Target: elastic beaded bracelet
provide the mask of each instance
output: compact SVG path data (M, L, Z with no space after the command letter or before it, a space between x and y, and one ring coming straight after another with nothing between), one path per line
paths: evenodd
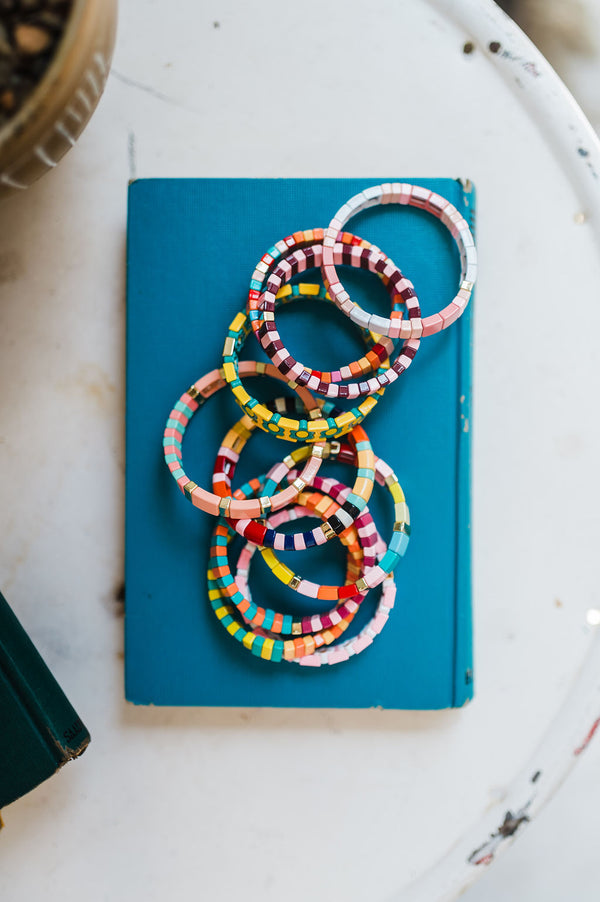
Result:
M271 609L259 606L245 597L233 572L229 561L228 548L232 529L221 520L214 530L210 552L209 565L224 597L235 606L253 628L267 629L274 633L298 636L328 629L345 621L350 622L356 614L364 593L339 602L333 609L323 613L306 615L295 621L291 615L285 615ZM340 534L339 538L347 548L356 565L352 571L356 576L364 571L360 564L363 556L361 548L369 553L375 529L371 516L367 513ZM312 507L319 516L323 516L322 507L336 506L332 499L321 492L301 492L298 501L299 505ZM240 491L246 494L253 489L247 484ZM371 553L367 566L377 562Z
M308 516L314 517L320 507L334 504L332 497L328 492L326 482L333 483L335 480L326 480L316 477L320 482L313 492L306 490L299 495L296 505L271 514L266 521L270 528L275 529L284 524L304 518ZM359 537L355 524L343 532L343 539L347 552L347 559L346 582L355 581L362 574L364 555L361 540L365 542L365 533ZM239 555L236 568L236 581L241 591L246 593L250 591L247 584L248 570L247 566L258 546L254 542L246 541ZM325 493L329 495L329 499L325 498ZM369 551L374 550L369 545ZM252 600L249 594L246 596Z
M311 456L299 477L296 485L292 484L275 494L242 500L215 494L199 486L189 479L182 466L182 443L189 421L202 404L226 384L222 370L213 370L194 383L180 398L168 417L163 438L163 450L166 463L180 489L193 505L208 513L217 516L226 514L233 519L260 517L267 511L280 509L293 502L304 485L309 485L318 471L324 454L325 442L318 442L311 446ZM246 376L264 374L281 381L287 381L273 365L252 361L242 361L239 366L239 374ZM323 417L315 400L306 389L295 387L298 395L311 414ZM239 428L238 442L243 446L252 433Z
M218 572L226 565L222 560L221 548L226 550L235 533L221 518L218 525L219 535L216 530L212 540L218 539L219 553L209 561L208 577L209 599L217 617L228 632L255 655L275 661L290 660L311 654L318 648L335 642L344 632L353 618L365 593L360 593L355 598L346 600L343 608L348 612L340 620L310 635L302 635L302 622L293 622L291 615L280 615L285 622L281 631L293 635L294 639L286 640L274 639L265 635L265 628L275 625L275 613L271 624L270 619L250 630L235 620L236 615L246 617L252 609L245 606L243 597L232 574L225 577ZM361 542L365 542L363 552L369 564L377 558L371 558L372 531L377 535L370 513L366 511L360 519L365 522L356 527ZM237 492L251 491L251 487L245 487ZM212 568L213 560L220 565L217 569ZM366 532L365 539L361 538L361 533ZM308 506L313 502L307 499Z
M379 537L372 517L366 507L363 516L357 518L353 527L349 527L338 535L347 548L349 557L345 583L350 584L360 578L367 569L377 563L376 551L385 551L385 546ZM298 503L321 517L326 516L328 510L337 508L350 492L349 487L331 478L324 478L316 476L313 491L305 491L299 495ZM292 623L292 632L308 633L328 628L342 619L351 619L366 595L362 592L353 598L350 605L345 602L339 602L335 608L325 614L315 614L303 617L299 623ZM238 560L235 579L238 589L252 602L251 596L247 592L248 563L257 547L254 543L248 542L241 551ZM275 530L281 523L297 519L297 514L293 513L288 508L273 515L268 520L269 527ZM357 539L352 546L349 542L355 535ZM242 612L245 620L250 620L247 613ZM261 621L260 625L265 629L265 624ZM273 626L270 631L276 632Z
M262 547L261 554L276 577L282 582L294 590L309 597L330 600L342 599L380 584L388 573L392 572L405 552L408 545L410 533L410 517L404 494L394 471L382 459L375 457L375 478L378 483L388 489L394 503L394 520L393 533L386 552L380 564L369 569L363 578L355 583L350 592L347 586L320 586L302 578L280 562L272 548ZM356 459L351 447L347 445L340 445L335 447L336 456L339 461L355 465ZM297 461L303 460L310 452L310 446L304 446L293 451L293 459ZM278 485L272 477L264 485L265 491L272 491ZM330 400L320 402L324 410L337 411ZM292 481L298 477L296 471L291 470L287 476L288 481ZM247 484L243 489L250 485L253 491L257 491L258 482ZM296 403L294 398L290 403Z
M311 654L292 659L295 663L305 666L335 665L347 660L365 650L383 630L395 603L396 593L396 586L392 575L388 575L381 585L381 594L374 615L358 634L334 645L321 647ZM247 543L240 554L236 577L239 588L251 602L252 598L248 581L250 565L257 547L251 543ZM376 532L378 542L374 547L375 554L382 557L386 545ZM271 518L273 526L280 523L291 509L287 509L278 513ZM261 631L265 638L275 638L269 631ZM347 570L347 581L351 578ZM321 480L324 485L328 480Z
M362 327L358 327L369 343L369 349L365 355L350 365L352 369L351 376L365 374L383 365L394 352L396 341L387 337L378 335ZM275 310L301 299L322 300L335 307L331 298L322 282L302 282L294 285L286 284L278 290L275 299ZM257 334L263 322L263 313L260 307L260 297L257 291L250 290L247 308L253 331ZM398 293L391 291L392 312L401 311L406 305ZM354 239L360 248L375 248L370 243L348 233L343 233L343 239ZM255 277L257 272L255 271L251 284L257 284ZM326 380L331 374L326 372L322 374ZM386 286L388 279L382 280ZM256 294L258 300L253 299Z
M261 258L254 271L250 281L247 307L253 331L257 332L261 324L261 315L257 311L259 300L265 286L265 280L273 268L283 258L294 251L317 244L322 244L326 232L322 227L297 232L279 241L268 250ZM350 233L342 232L338 239L344 243L379 250L369 242Z
M354 322L380 334L402 339L425 337L445 329L459 318L468 304L477 275L477 257L474 239L466 221L455 207L438 194L419 186L403 183L387 183L368 188L351 198L339 209L326 231L323 241L322 273L325 284L333 300ZM335 249L340 231L350 218L362 211L376 205L389 203L415 206L436 216L450 232L459 250L461 261L461 272L459 289L453 300L438 313L422 318L420 309L412 307L408 312L408 321L393 313L389 319L374 314L369 316L359 305L352 301L340 282L336 270ZM398 280L391 268L384 264L381 271L390 281L408 305L413 303L415 297L412 284L405 280Z
M277 437L293 441L302 441L310 443L339 438L350 431L363 420L376 405L383 393L383 389L364 399L361 403L347 411L325 417L318 406L308 410L306 418L301 419L270 410L268 406L253 398L243 386L240 378L243 362L239 362L239 354L250 331L250 321L247 312L240 311L230 325L224 345L222 375L229 385L239 406L262 430L269 432ZM294 382L290 382L276 370L282 380L299 393L301 388ZM380 368L383 373L387 369L387 360Z
M340 509L326 518L324 523L309 531L292 534L280 533L253 518L228 519L229 524L243 537L256 544L279 550L300 550L324 544L352 523L367 504L373 489L375 474L375 459L370 441L362 426L356 426L348 436L355 453L357 472L353 487ZM245 415L227 433L217 454L213 474L213 490L222 497L232 497L231 486L238 460L245 444L244 436L250 436L256 425ZM285 477L305 456L300 449L296 449L281 462L272 467L267 476L264 489L265 494L269 495L282 483ZM282 398L272 402L276 408L296 410L295 398ZM322 453L322 457L335 457L339 449L339 443L326 443ZM292 483L299 492L305 487L305 477L301 476ZM331 407L331 402L325 402L323 408Z
M308 597L326 601L340 600L381 584L387 575L393 572L407 548L410 534L410 519L409 510L402 489L394 472L382 459L375 457L375 476L378 483L388 489L394 502L394 523L392 536L382 559L376 566L368 569L356 583L346 586L333 586L319 585L301 577L279 561L271 548L259 548L263 558L275 576L288 587ZM341 445L337 459L342 462L353 463L354 457L351 447L347 445ZM287 478L292 481L295 477L295 471L290 471ZM308 448L304 447L298 451L308 453Z
M276 326L275 313L278 297L289 287L287 283L295 275L308 269L322 267L323 247L318 243L301 250L288 253L266 279L266 288L258 298L254 297L255 292L250 291L248 309L254 331L264 350L281 372L294 382L327 397L353 399L374 393L392 383L408 368L419 347L418 339L410 339L405 342L391 368L381 372L381 364L389 359L393 346L381 341L358 361L331 372L312 370L296 360L285 346ZM389 287L406 281L394 263L377 248L345 232L343 238L352 239L357 243L336 242L333 252L336 263L365 269L378 274L385 270L383 281ZM378 375L355 382L339 384L344 380L367 374L377 368ZM399 315L397 299L400 295L392 289L392 310ZM418 302L415 297L409 300L408 309L412 303L418 311Z

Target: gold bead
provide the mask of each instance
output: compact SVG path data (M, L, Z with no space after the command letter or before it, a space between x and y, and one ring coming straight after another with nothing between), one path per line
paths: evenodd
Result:
M335 532L327 520L322 525L322 530L325 536L327 541L328 541L335 536Z
M233 355L235 350L235 341L233 337L230 336L224 341L223 354L224 357Z
M190 480L184 485L183 490L187 498L191 500L191 495L194 489L198 487L196 483Z
M232 498L230 495L229 497L221 498L219 502L219 510L221 514L226 516L228 514L230 506L231 506Z

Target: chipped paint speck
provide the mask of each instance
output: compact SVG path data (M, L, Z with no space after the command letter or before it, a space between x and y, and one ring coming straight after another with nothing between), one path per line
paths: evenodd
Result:
M574 749L573 755L579 756L588 746L594 736L600 725L600 717L595 720L587 734L581 745Z
M525 813L531 804L531 798L521 809L514 814L509 809L506 813L503 821L495 832L479 847L472 852L467 861L476 866L490 864L493 860L499 847L505 840L514 836L522 824L529 821L529 816Z

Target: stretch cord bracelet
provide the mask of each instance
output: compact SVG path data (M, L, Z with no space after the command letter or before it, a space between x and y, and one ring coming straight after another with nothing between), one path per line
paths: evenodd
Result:
M322 479L318 490L312 491L306 490L300 494L296 505L274 513L269 516L267 521L269 526L275 530L284 524L292 522L308 517L314 518L320 507L332 505L332 498L324 495L327 491ZM346 582L354 581L362 575L364 556L361 541L365 542L366 534L359 536L355 525L344 532L344 541L347 555ZM252 604L253 601L248 583L250 562L258 546L247 540L239 554L235 571L235 579L239 589ZM322 622L328 615L322 614L310 618L314 630L330 626L327 622ZM254 626L256 630L268 637L274 637L278 635L276 631ZM376 553L377 550L383 550L380 546L368 545L368 552ZM244 621L250 624L247 614L242 614ZM334 610L339 614L342 606L338 605ZM356 599L359 604L364 596L357 596ZM302 632L311 632L308 628Z
M320 268L323 260L323 248L319 243L310 247L290 252L266 278L266 288L258 299L248 299L248 310L255 333L263 348L272 361L287 378L324 396L354 399L374 393L392 383L408 368L419 347L419 340L413 337L406 340L391 368L374 376L355 382L341 382L373 371L389 358L393 350L383 340L358 361L331 372L312 370L296 360L284 344L276 325L275 314L279 293L287 288L287 284L293 276L310 268ZM392 299L392 315L403 316L395 302L400 295L398 289L408 282L393 262L372 245L365 246L360 238L356 244L336 242L333 252L336 264L362 268L378 274L385 270L383 280L387 287L395 286L395 290L390 291ZM411 315L411 307L419 311L417 298L414 294L406 303L408 314Z
M367 504L373 489L375 474L375 459L370 441L362 426L356 426L347 437L354 449L357 469L356 476L352 489L338 512L327 517L324 523L308 531L291 534L281 533L252 518L228 519L229 524L243 537L256 544L280 550L300 550L324 544L352 523ZM218 451L213 472L213 491L223 497L232 497L232 482L240 455L256 424L245 415L226 434ZM264 491L267 496L276 490L288 473L305 457L300 449L296 449L279 463L273 466L267 475ZM298 409L294 398L281 398L271 403L278 409ZM339 443L326 443L322 453L322 457L335 457L339 449ZM293 487L301 492L307 483L301 475L294 480ZM323 403L324 410L332 406L331 402Z
M443 330L458 319L468 304L477 275L477 255L473 236L465 219L451 203L441 196L420 186L404 183L387 183L368 188L351 198L339 209L326 231L323 241L322 275L326 286L334 302L352 321L379 334L402 339L425 337ZM389 319L373 314L369 314L353 301L340 283L336 269L336 249L339 233L351 217L366 209L377 205L389 203L414 206L434 215L450 232L459 250L461 262L461 274L458 292L452 301L438 313L422 318L420 310L413 307L408 309L408 319L403 319L393 312ZM402 285L389 264L385 264L380 271L387 277L409 306L414 298L413 286L409 283Z
M354 568L347 567L346 584L354 582L362 576L365 570L377 563L377 551L384 553L386 546L380 538L367 507L365 512L367 516L357 519L355 525L358 540L355 547L348 545L348 552L356 551ZM317 476L313 488L300 494L297 502L309 508L321 517L327 516L330 510L338 507L338 502L346 497L351 489L331 478L324 478ZM335 609L324 614L315 614L302 617L300 622L292 625L292 632L308 633L329 627L338 622L338 618L348 619L355 614L366 595L362 593L352 598L350 607L344 602L339 602ZM241 551L238 561L235 579L238 589L243 593L247 591L247 579L248 575L247 562L258 546L253 543L247 543ZM274 529L281 523L297 518L289 515L289 508L271 516L268 521L269 526ZM345 545L352 534L352 526L339 535ZM278 632L272 627L266 626L262 620L259 625L273 632ZM249 611L241 612L245 619L255 624L248 615ZM251 596L246 595L251 602Z
M410 534L410 518L408 506L396 475L389 465L380 458L375 457L375 475L377 483L387 488L394 502L394 523L392 536L382 559L377 565L367 569L362 577L352 585L342 586L320 585L302 578L279 560L271 548L259 548L263 558L275 576L288 587L308 597L326 601L342 600L355 594L380 585L388 574L393 572L407 548ZM341 445L337 458L339 461L352 464L356 461L350 445ZM296 471L289 471L288 480L296 479ZM310 449L306 446L298 451L307 455Z
M293 503L300 490L297 486L291 485L272 495L242 500L215 494L199 486L189 479L182 466L182 443L188 423L194 414L207 399L226 385L222 370L212 370L195 383L180 397L168 417L163 438L163 450L166 463L180 489L193 505L212 515L227 515L233 519L260 517L267 511L279 509ZM299 478L298 486L309 485L318 471L324 453L325 443L319 442L311 446L311 455ZM273 365L252 361L242 361L239 366L240 376L267 375L280 381L287 381ZM296 391L310 414L323 418L318 404L306 389L297 386ZM244 444L250 436L249 431L247 435L240 435L239 440Z
M316 373L325 381L333 381L333 376L343 372L348 373L350 377L364 375L380 367L387 362L394 352L396 341L387 337L383 337L360 327L369 345L369 349L365 355L349 365L331 373L306 369L308 376L302 379L302 384L307 383L309 376ZM285 284L277 291L274 301L274 310L300 299L323 300L335 307L322 282L302 282L294 285ZM261 294L259 301L249 300L247 310L253 330L257 336L264 321L262 307L256 305L260 302ZM353 245L361 254L367 247L375 250L373 245L349 233L343 233L343 237L349 244L351 239L357 243ZM398 293L390 291L392 313L402 311L405 306L404 302ZM292 381L293 375L287 371L287 378ZM267 321L274 322L269 312ZM256 284L256 270L252 282ZM318 230L310 230L305 233L310 234ZM317 263L313 261L313 267L317 268ZM383 283L387 285L389 280L385 279ZM350 254L350 247L346 250ZM257 294L251 290L252 295Z
M387 576L382 585L381 596L373 616L358 634L334 645L330 641L330 634L341 633L340 625L317 635L313 651L303 655L303 649L313 647L309 636L299 639L283 641L283 651L277 634L260 627L247 629L246 617L224 598L216 580L209 568L208 585L210 603L220 621L230 633L256 655L276 660L284 659L306 666L332 665L344 661L366 649L383 630L395 601L396 589L393 576ZM270 521L273 526L279 525L280 520L287 516L291 519L295 518L297 509L293 508L273 514ZM375 542L370 550L379 558L383 555L386 545L375 530ZM251 598L247 582L247 568L240 572L239 566L236 577L239 586ZM251 556L256 547L249 542L240 554L240 561L247 559L249 566ZM325 644L320 645L323 635ZM230 530L230 539L233 534Z
M363 651L372 644L375 638L381 633L387 622L396 599L396 586L392 575L388 575L382 584L380 597L374 615L358 634L330 646L324 646L307 655L292 660L296 663L305 666L317 666L338 664ZM247 543L241 551L238 561L236 580L241 590L251 602L252 598L249 583L249 571L256 547L253 543ZM278 526L285 518L294 519L294 509L289 509L273 514L268 523L273 527ZM385 550L385 542L377 535L377 544L373 547L376 554L381 557ZM271 632L262 630L258 633L266 638L276 638ZM347 579L351 578L347 572Z
M258 308L260 297L265 287L266 278L281 259L297 250L307 248L316 245L322 245L325 233L322 227L297 232L279 241L274 245L262 256L253 273L250 283L247 304L247 311L249 315L253 331L257 333L262 321L262 316ZM380 250L375 245L348 232L342 232L338 237L339 242L365 249ZM394 343L388 344L388 339L377 336L376 342L380 342L389 348L389 357ZM396 310L404 304L393 296L393 304L397 304ZM370 372L372 368L368 368L365 372ZM386 280L380 276L386 285ZM326 299L331 300L328 294ZM368 329L362 330L369 333Z
M239 360L239 354L251 329L249 315L243 311L238 313L230 325L224 345L224 361L222 369L223 376L229 385L239 406L262 430L269 432L277 437L293 441L305 441L309 443L338 438L345 434L361 422L376 405L379 397L383 394L383 389L366 398L356 406L345 412L339 412L334 416L324 417L319 408L312 407L302 419L270 410L268 406L250 395L241 382L242 364ZM299 392L301 387L279 374L292 388ZM385 372L388 367L388 360L381 363L380 371Z
M236 534L221 517L212 536L216 554L211 554L208 572L209 598L216 615L228 632L256 655L265 658L278 661L282 659L290 660L312 654L317 648L334 643L345 631L357 610L364 593L346 601L345 606L348 612L345 617L336 622L332 619L331 625L312 634L302 635L302 621L294 622L291 615L284 615L287 619L282 625L294 638L286 640L269 638L264 635L265 627L280 626L273 616L273 623L268 619L259 626L249 629L234 618L254 613L251 608L245 606L242 593L237 597L239 590L232 574L225 576L217 572L225 565L222 559L227 557L227 546ZM373 549L378 543L373 538L373 529L377 535L370 513L366 511L361 517L361 523L355 527L362 543L362 533L366 533L364 541L372 544L365 544L363 551L369 564L373 559ZM260 480L255 480L238 490L237 494L250 493L260 488ZM307 505L311 505L315 499L307 497ZM213 562L219 565L215 570Z
M301 577L280 561L271 547L261 547L261 554L274 575L283 583L303 595L324 600L342 600L357 593L381 584L387 574L392 572L405 552L408 545L410 533L410 517L404 494L394 471L382 459L375 457L375 478L378 483L388 489L394 503L394 521L393 532L386 553L379 564L367 570L364 576L352 586L331 586L319 585ZM339 461L356 465L356 457L350 445L336 445L332 448ZM293 451L293 459L299 462L309 454L311 446L303 446ZM280 484L271 476L265 483L264 492L273 492ZM323 410L337 411L331 401L320 400ZM287 480L293 484L298 477L296 470L290 470L287 475ZM341 509L337 516L343 530L345 521ZM259 536L258 530L249 534ZM344 510L343 514L348 517L348 513ZM264 545L260 540L256 543Z
M290 615L285 615L271 609L259 606L247 599L241 590L230 564L228 550L230 540L231 528L221 520L214 530L210 553L209 565L224 596L246 619L250 626L269 630L278 634L298 636L332 628L343 621L350 622L356 614L364 593L338 603L335 608L326 612L306 615L296 620ZM371 547L375 542L374 534L376 530L371 515L367 512L364 517L358 518L355 524L340 534L340 539L356 562L353 572L354 582L363 573L362 560L366 554L365 568L376 563ZM299 494L298 503L303 506L309 505L320 517L324 516L324 509L337 508L336 503L321 492L310 490ZM246 495L255 490L256 480L244 485L240 491Z

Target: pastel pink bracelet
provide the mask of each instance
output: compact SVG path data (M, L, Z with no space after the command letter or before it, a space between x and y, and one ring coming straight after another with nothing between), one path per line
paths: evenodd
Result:
M404 183L384 183L364 190L351 198L339 209L326 230L323 245L322 273L325 284L334 303L353 321L359 325L381 335L405 339L425 337L443 330L457 320L464 311L469 301L477 275L477 255L474 240L466 220L452 204L440 195L420 186ZM422 318L420 310L413 307L409 311L407 321L394 312L389 318L367 313L353 301L340 283L336 269L335 249L339 234L347 222L356 214L373 206L389 203L414 206L434 215L450 232L459 250L461 262L461 274L458 292L452 301L438 313ZM380 263L382 276L387 277L408 305L415 297L412 284L407 279L400 279L381 253Z

